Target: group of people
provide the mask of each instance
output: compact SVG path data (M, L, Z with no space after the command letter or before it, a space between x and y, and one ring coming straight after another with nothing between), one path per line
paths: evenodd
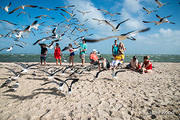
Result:
M144 60L143 58L144 61L142 65L140 62L139 63L137 57L135 56L134 55L130 62L126 67L126 68L142 73L148 73L152 72L152 64L149 59L149 56L144 56ZM118 66L122 65L124 61L125 57L124 52L126 49L123 43L121 41L118 45L117 42L117 40L115 40L113 45L112 46L112 54L114 58L112 62L112 69L114 72L114 69Z
M98 51L95 49L93 49L89 56L90 62L90 64L97 65L100 72L101 68L103 69L112 69L112 71L119 66L120 66L123 64L125 57L124 53L126 49L123 43L121 41L118 45L117 40L115 40L113 45L112 46L112 53L113 59L111 65L107 59L101 56L98 56ZM136 56L133 56L133 57L130 62L126 67L127 68L132 70L137 71L141 73L148 73L152 72L152 64L149 59L149 56L144 56L144 61L142 65L138 60ZM82 42L78 44L74 44L81 47L79 47L80 51L80 57L82 65L83 67L85 63L85 56L87 49L86 41L82 40ZM54 57L56 60L56 64L57 66L59 62L61 66L62 64L62 52L58 43L56 43L56 45L54 49ZM47 51L48 51L46 47L47 47L46 44L39 44L41 47L41 57L40 55L41 65L43 64L43 61L45 65L46 63L46 59ZM69 44L68 49L69 53L69 65L75 66L74 65L74 57L76 49L73 48L72 44Z
M59 62L61 66L62 64L62 53L61 49L58 42L57 44L56 42L56 46L54 48L54 57L56 60L56 64L57 66ZM83 39L82 43L77 44L80 46L80 55L82 66L84 66L85 62L85 54L87 50L87 46L85 41ZM40 55L41 64L42 66L44 62L44 65L46 65L46 61L47 51L48 53L47 45L45 44L39 44L41 48L41 57ZM73 44L69 44L68 48L69 54L70 52L69 59L69 64L73 66L74 66L74 60L75 50L72 45Z

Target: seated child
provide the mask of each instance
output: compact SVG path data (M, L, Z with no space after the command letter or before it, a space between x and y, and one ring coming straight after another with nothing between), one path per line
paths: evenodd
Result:
M150 56L144 56L144 60L141 70L142 68L142 73L151 73L152 71L152 63L150 61L149 59L148 61L149 57Z

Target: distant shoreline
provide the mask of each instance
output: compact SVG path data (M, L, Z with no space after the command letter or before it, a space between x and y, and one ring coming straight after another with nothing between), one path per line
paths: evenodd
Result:
M39 62L40 60L40 55L38 54L0 54L0 62ZM153 62L165 62L176 63L180 63L180 55L168 55L162 54L164 55L156 54L158 55L147 54L150 56L150 60ZM47 62L53 63L54 61L55 63L54 54L48 54L47 57ZM134 55L129 54L125 54L125 58L124 62L127 63L131 60ZM114 57L110 54L100 54L104 57L109 61L111 62L113 58ZM146 54L140 54L142 55L135 54L137 57L139 61L139 62L143 62L143 56L148 55ZM80 63L81 61L79 57L79 54L75 54L74 61L76 63ZM67 62L69 59L69 54L63 54L62 61L66 60ZM89 60L89 54L86 54L86 63L87 63L91 62Z

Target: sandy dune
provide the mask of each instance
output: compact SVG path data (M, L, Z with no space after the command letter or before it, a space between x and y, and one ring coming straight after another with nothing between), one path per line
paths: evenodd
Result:
M70 95L66 86L63 86L63 90L59 90L58 81L54 79L48 79L48 74L40 70L54 70L62 67L53 65L55 63L51 63L46 66L37 65L30 68L27 73L25 73L16 80L11 82L8 86L15 84L18 80L19 86L15 92L11 92L7 86L0 88L0 120L64 120L62 119L71 120L71 119L78 120L127 120L149 120L153 119L160 120L178 120L180 117L180 63L153 63L153 73L147 74L140 74L136 72L128 70L118 73L116 80L111 75L111 71L102 72L97 79L93 80L93 79L96 74L97 70L91 71L83 71L82 75L76 74L73 77L79 78L79 81L72 85L72 92ZM14 71L21 71L22 67L14 63L0 63L0 86L9 78L15 75L6 68L14 69ZM56 77L65 80L72 71L68 70L63 75L60 71L54 76Z

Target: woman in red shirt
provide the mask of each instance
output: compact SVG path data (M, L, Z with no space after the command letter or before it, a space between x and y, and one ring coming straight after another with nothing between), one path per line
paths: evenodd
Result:
M56 65L58 65L58 61L59 59L60 65L62 64L61 57L61 50L58 43L56 43L56 45L54 49L54 57L56 60Z
M150 56L144 56L144 61L142 67L143 73L151 73L152 71L152 63L150 61L149 59L148 61L149 57Z

